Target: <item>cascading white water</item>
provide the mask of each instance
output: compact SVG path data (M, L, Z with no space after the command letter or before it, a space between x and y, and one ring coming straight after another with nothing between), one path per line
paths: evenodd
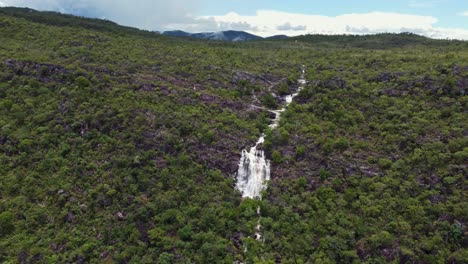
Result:
M243 198L257 198L261 199L261 192L267 188L266 182L270 180L270 161L266 158L263 150L261 147L264 142L265 135L263 133L256 144L248 152L245 148L242 153L238 168L236 188L241 191ZM275 117L269 127L274 130L279 124L281 113L285 111L286 108L304 87L306 83L305 76L305 67L303 64L301 77L298 81L299 85L298 89L295 94L288 95L284 98L285 102L282 109L278 110L270 110L270 112L274 113ZM257 209L257 214L259 218L256 228L255 236L256 240L261 240L261 234L260 215L261 217L260 206Z
M256 144L247 151L246 149L242 150L242 154L238 168L236 188L241 191L243 198L257 198L261 199L261 192L266 189L266 183L270 178L270 161L265 158L265 154L261 147L264 142L264 134L262 134ZM301 77L298 81L299 87L295 93L288 95L284 98L285 102L282 109L278 110L271 110L270 112L274 113L275 117L269 127L274 130L278 126L281 114L304 87L306 83L305 76L305 67L303 64Z
M305 66L303 66L303 67L300 79L298 81L299 85L298 89L295 93L285 96L285 103L282 109L278 110L272 110L271 112L275 114L275 118L273 120L272 124L268 125L271 129L275 129L278 125L280 120L281 114L281 113L285 111L287 107L291 104L293 100L300 92L304 87L307 82L305 79Z
M261 191L266 188L265 182L269 180L270 176L270 161L265 158L264 150L259 149L259 147L264 141L264 134L259 139L254 147L250 148L249 152L245 149L243 150L239 165L237 179L237 188L241 191L244 198L254 198L258 197L261 198Z

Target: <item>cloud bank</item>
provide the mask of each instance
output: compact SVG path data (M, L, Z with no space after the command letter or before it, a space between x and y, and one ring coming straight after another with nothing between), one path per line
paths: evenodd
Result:
M433 38L449 39L463 39L468 40L468 30L464 29L442 28L434 26L438 21L435 17L383 12L377 12L353 14L347 14L331 17L333 16L326 16L291 13L269 10L259 10L255 15L249 16L244 16L234 13L229 13L225 15L199 18L199 20L210 19L218 23L230 23L241 22L250 25L258 30L249 32L263 36L283 34L289 35L308 34L361 34L392 33L411 32Z
M433 38L448 39L459 39L468 40L468 29L454 28L444 28L435 26L438 21L436 17L386 12L376 12L345 14L337 16L329 16L293 13L271 10L259 10L253 15L241 15L234 12L218 16L197 16L202 0L110 0L0 0L0 5L23 6L41 10L51 10L89 17L104 18L111 20L123 25L132 26L148 30L183 30L191 32L199 32L229 30L241 30L261 36L284 35L294 36L304 34L365 34L410 32ZM423 1L412 1L413 5L427 3ZM438 3L444 0L433 0L431 4ZM468 16L468 11L460 15Z

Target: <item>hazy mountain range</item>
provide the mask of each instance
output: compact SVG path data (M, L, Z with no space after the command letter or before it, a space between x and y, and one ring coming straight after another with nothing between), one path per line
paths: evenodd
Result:
M166 31L161 33L164 35L180 37L189 37L201 39L229 41L237 42L238 41L247 41L254 40L265 39L265 38L255 35L242 31L236 31L232 30L215 32L191 33L179 30L172 31ZM285 35L278 35L276 36L268 37L267 39L289 38Z

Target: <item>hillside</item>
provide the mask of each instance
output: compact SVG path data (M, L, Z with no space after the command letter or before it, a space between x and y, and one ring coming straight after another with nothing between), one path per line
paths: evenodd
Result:
M411 35L339 36L315 36L236 43L171 37L121 26L112 22L15 8L0 8L0 262L11 263L324 263L468 263L466 180L468 152L467 128L468 42L433 40ZM244 199L235 187L237 171L242 149L252 147L263 132L266 141L260 146L271 161L271 179L261 199ZM308 83L282 114L278 127L270 129L271 111L285 104L283 96L296 91L303 64ZM254 235L258 223L261 227L262 240L255 240Z

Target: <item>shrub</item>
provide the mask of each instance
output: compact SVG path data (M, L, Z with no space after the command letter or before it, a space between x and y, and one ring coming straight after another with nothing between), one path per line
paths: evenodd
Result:
M305 153L305 149L306 150L304 146L298 146L296 149L296 157L303 157Z
M378 164L380 168L385 169L389 169L391 167L392 163L392 161L388 159L384 158L380 158L382 159L379 159Z
M334 142L333 147L335 149L340 150L344 150L348 148L349 144L348 140L344 138L340 138Z
M82 76L80 76L75 79L75 83L79 86L78 87L82 88L89 87L90 85L90 81L86 78Z
M10 234L14 229L14 217L13 213L7 211L0 214L0 235L4 236L5 235Z
M270 93L263 95L260 99L261 103L265 106L271 109L276 109L278 108L278 104L275 97L271 94Z
M331 174L330 173L328 170L321 168L319 172L320 179L323 180L324 180L330 177Z
M273 162L277 163L281 163L282 161L282 156L280 152L276 150L275 149L272 153L272 158Z

